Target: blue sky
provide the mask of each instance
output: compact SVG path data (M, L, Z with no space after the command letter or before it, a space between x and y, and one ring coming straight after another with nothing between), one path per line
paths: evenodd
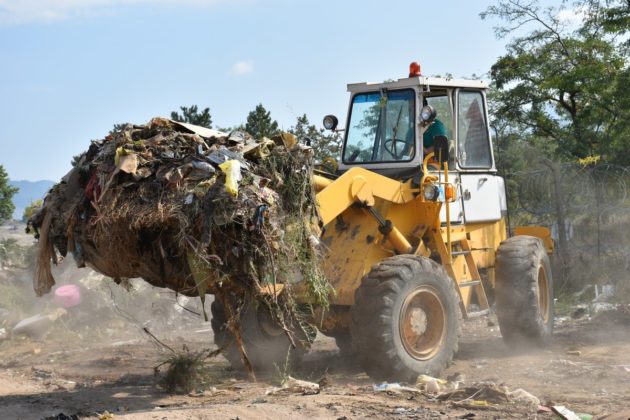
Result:
M12 179L58 179L69 170L71 157L87 148L91 139L102 138L116 122L142 123L157 115L167 116L181 105L209 106L216 126L238 125L258 103L263 103L283 128L293 126L296 116L304 113L319 125L324 114L335 113L343 122L347 104L346 83L406 77L409 61L420 61L424 74L432 75L450 73L456 76L484 75L504 49L504 41L495 40L491 22L480 20L479 15L492 1L404 1L178 0L0 0L0 161Z

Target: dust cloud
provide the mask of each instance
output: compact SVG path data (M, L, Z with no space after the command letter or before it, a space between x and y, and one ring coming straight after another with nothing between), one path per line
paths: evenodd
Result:
M209 323L204 322L204 309L199 299L178 295L171 290L154 287L139 279L132 279L119 285L112 280L88 268L78 269L70 256L52 269L57 283L51 292L37 299L33 290L35 242L32 236L24 234L25 224L18 223L1 226L0 240L11 247L6 258L0 264L0 332L2 339L37 340L45 346L49 341L65 343L70 347L105 345L120 345L126 343L156 341L146 334L145 328L162 341L173 340L212 343L212 333ZM211 298L205 302L208 308Z

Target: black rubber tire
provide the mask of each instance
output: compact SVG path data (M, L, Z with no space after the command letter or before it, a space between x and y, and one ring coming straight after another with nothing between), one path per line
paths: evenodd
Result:
M376 380L398 381L414 383L420 373L437 376L448 366L457 350L461 328L461 311L459 305L459 298L453 281L447 274L443 267L428 258L410 255L398 255L387 259L374 266L362 280L360 287L355 291L355 302L351 310L352 319L351 328L353 346L358 360L369 376ZM436 296L442 306L441 314L444 318L442 338L433 355L423 360L413 357L406 349L401 336L401 316L404 301L419 290L431 290Z
M355 354L352 342L352 338L349 331L339 332L331 336L334 338L340 354L343 357L350 357Z
M294 333L296 348L292 348L291 344L285 332L279 328L272 334L267 333L261 326L259 318L264 315L265 308L261 305L247 300L243 306L239 318L240 331L246 353L255 373L272 373L296 366L310 347L310 342L301 331ZM231 331L226 326L227 318L222 302L215 298L211 305L212 320L211 325L214 335L215 344L219 347L224 347L222 353L235 370L244 370L241 354Z
M554 313L553 282L550 261L542 241L538 238L522 235L512 237L502 242L496 253L496 284L495 288L497 315L501 332L504 340L507 344L516 346L525 343L533 343L539 345L547 345L553 336ZM539 276L543 269L547 280L542 292L546 295L546 304L541 305L539 301Z

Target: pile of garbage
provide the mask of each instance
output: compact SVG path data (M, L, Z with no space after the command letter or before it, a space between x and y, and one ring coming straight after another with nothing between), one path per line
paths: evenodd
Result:
M278 284L301 280L322 299L326 299L325 279L319 274L316 253L311 240L311 226L316 226L317 215L311 183L312 153L289 133L257 140L242 131L226 133L155 117L146 125L127 125L103 139L92 142L88 150L80 156L75 166L48 194L41 209L29 221L28 225L39 239L38 267L34 281L36 295L47 294L55 283L51 270L51 263L57 263L70 252L79 267L88 266L120 283L138 277L155 286L168 288L188 296L237 292L254 294L275 288Z

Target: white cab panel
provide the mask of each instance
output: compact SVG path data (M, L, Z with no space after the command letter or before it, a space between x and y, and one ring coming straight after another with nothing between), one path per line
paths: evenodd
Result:
M466 223L473 223L495 221L501 219L502 210L506 208L505 199L505 191L503 179L497 176L490 174L460 173L460 177L462 186L462 197L464 208L464 215Z

